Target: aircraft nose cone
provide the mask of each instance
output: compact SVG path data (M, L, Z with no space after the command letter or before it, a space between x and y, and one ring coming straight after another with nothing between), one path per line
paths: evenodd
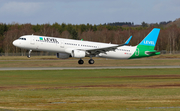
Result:
M14 42L13 40L13 45L16 46L18 45L18 41L16 39Z

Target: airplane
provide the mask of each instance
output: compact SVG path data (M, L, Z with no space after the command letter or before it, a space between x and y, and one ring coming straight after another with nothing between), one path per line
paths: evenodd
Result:
M96 62L91 58L94 57L98 57L114 59L132 59L137 58L148 57L161 54L158 51L154 50L158 37L160 30L161 29L155 28L137 45L135 46L127 46L130 41L132 37L132 36L123 44L113 44L107 43L95 42L79 40L68 39L51 37L35 35L26 35L22 36L18 39L13 41L13 45L20 48L29 50L27 57L30 58L30 53L31 55L32 50L41 51L57 52L56 53L57 58L63 59L67 59L71 57L77 58L79 59L78 63L83 65L84 61L81 59L85 57L90 57L89 64L93 64Z

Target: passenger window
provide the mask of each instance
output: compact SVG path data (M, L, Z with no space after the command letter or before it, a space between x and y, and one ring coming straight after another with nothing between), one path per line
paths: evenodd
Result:
M26 40L26 38L20 38L17 40Z

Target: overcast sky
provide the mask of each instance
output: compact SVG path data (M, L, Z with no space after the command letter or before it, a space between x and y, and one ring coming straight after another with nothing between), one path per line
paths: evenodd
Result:
M92 24L100 24L115 22L134 22L134 24L140 24L144 21L147 23L158 23L162 21L169 21L169 20L173 21L178 18L180 18L180 0L0 0L0 23L5 23L9 24L14 22L22 24L24 23L39 24L49 23L52 24L56 22L58 23L85 24L89 23Z

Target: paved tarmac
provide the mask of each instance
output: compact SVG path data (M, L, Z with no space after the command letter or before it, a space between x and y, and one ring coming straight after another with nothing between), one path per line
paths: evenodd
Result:
M24 67L18 68L14 68L16 67L10 68L0 68L1 71L16 70L64 70L69 69L73 70L82 69L152 69L161 68L159 69L168 68L180 68L180 66L119 66L115 67L117 66L113 67L95 67L91 66L93 67L33 67L35 68L31 67L26 67L22 68Z

